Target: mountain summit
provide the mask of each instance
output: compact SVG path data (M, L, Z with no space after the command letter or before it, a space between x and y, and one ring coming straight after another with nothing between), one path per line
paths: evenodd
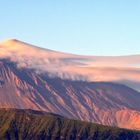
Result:
M26 44L26 48L29 44L26 43L18 40L16 39L7 39L9 40L5 40L1 42L0 43L1 48L3 46L4 47L13 48L11 47L15 48L17 46L18 48L18 46L22 47L24 45L25 46Z

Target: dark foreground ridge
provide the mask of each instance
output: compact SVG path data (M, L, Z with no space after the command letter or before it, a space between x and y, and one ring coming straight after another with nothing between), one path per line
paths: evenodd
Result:
M135 131L105 126L87 122L85 122L74 120L64 118L58 115L42 112L30 110L7 109L6 109L0 109L0 140L140 140L140 133L139 131Z

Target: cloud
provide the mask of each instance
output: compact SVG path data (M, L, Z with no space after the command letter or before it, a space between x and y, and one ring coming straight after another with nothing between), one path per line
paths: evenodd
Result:
M29 68L36 69L37 72L45 72L49 73L50 76L55 76L60 77L66 79L78 80L99 81L122 81L127 80L136 82L140 83L140 56L138 55L133 56L107 57L102 57L92 56L92 57L76 55L61 53L49 50L45 50L28 44L26 43L15 40L11 40L0 43L0 58L9 58L11 61L16 62L18 67L20 68L25 67Z

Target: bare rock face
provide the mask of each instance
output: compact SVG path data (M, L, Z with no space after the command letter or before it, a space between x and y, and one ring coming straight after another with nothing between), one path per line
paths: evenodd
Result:
M46 50L34 47L28 44L21 42L17 40L10 40L0 44L0 108L7 108L30 109L45 111L50 112L64 116L69 118L90 121L102 124L132 129L140 129L140 93L137 91L129 87L124 85L123 82L115 83L116 79L121 81L126 80L130 80L129 84L131 85L131 82L136 79L137 85L139 85L140 77L140 70L134 68L125 68L121 66L128 66L124 63L129 61L128 57L110 58L84 57L62 53L59 53L54 51ZM93 65L95 61L96 66L100 66L103 64L107 64L108 68L95 68L91 67L91 60ZM131 66L134 62L138 62L140 57L138 56L133 56L131 60ZM116 63L118 59L121 62L122 59L122 64ZM109 63L111 58L112 64ZM113 64L116 64L116 68Z

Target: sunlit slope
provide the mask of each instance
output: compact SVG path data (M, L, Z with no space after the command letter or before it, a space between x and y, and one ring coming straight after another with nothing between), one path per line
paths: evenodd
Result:
M55 77L51 77L46 73L39 73L35 71L37 70L31 69L18 67L15 63L3 58L0 62L0 108L10 108L29 109L43 110L49 112L56 113L66 117L71 118L94 122L107 125L116 126L124 128L136 129L140 129L140 103L139 101L140 97L140 93L124 85L120 84L113 83L107 82L96 82L78 81L66 80Z

